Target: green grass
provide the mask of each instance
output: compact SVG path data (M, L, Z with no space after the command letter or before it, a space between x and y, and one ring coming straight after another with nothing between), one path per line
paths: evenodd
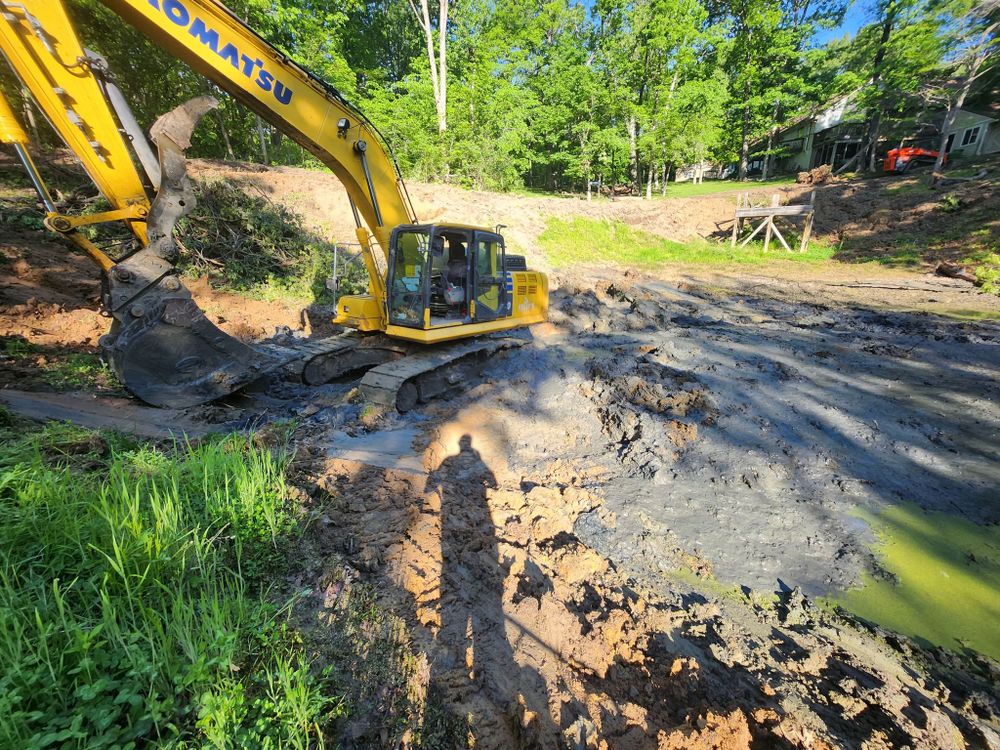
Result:
M913 179L900 178L898 182L895 182L886 186L885 191L897 196L908 195L924 194L930 197L934 194L928 183L924 181Z
M784 187L796 184L794 177L783 177L764 181L753 180L745 182L740 182L733 180L709 180L701 183L685 182L668 184L666 198L672 198L689 197L736 191L755 191L775 187ZM653 197L659 197L655 191Z
M96 354L66 351L61 349L33 344L20 337L0 337L0 362L7 362L29 368L37 373L37 379L60 390L87 389L108 389L116 387L114 379L110 371Z
M0 407L0 716L0 746L29 750L91 748L333 748L349 736L353 746L399 747L407 736L412 748L467 747L472 727L466 717L453 714L434 690L428 691L426 660L412 646L404 621L380 607L375 585L361 581L310 527L310 517L292 497L304 497L286 478L294 463L287 447L295 425L272 425L265 434L220 436L197 444L151 444L53 422L40 427L14 417ZM320 560L331 573L318 584L338 589L335 608L324 609L300 586L307 560Z
M864 587L845 592L837 601L847 610L918 640L956 650L971 649L1000 660L1000 631L996 628L1000 618L1000 525L981 526L948 514L925 512L912 504L885 508L878 514L860 513L875 531L878 539L876 550L882 565L896 580L864 576Z
M935 308L932 313L959 320L974 321L983 321L1000 320L1000 311L990 310L980 310L956 308Z
M545 231L539 237L541 247L552 264L558 268L570 268L583 263L610 263L623 266L651 268L671 264L742 265L759 265L781 261L816 263L830 260L835 249L817 241L811 242L805 253L787 252L773 240L769 252L765 255L761 243L752 243L746 247L731 248L729 243L715 243L703 239L682 243L657 237L633 228L623 223L579 217L564 219L553 217L548 220Z
M967 258L962 262L973 267L973 272L984 292L991 293L1000 293L1000 252L983 251Z
M0 411L0 715L0 746L21 748L200 747L316 747L323 744L323 727L343 713L343 699L311 667L300 639L286 624L290 602L273 603L262 593L265 580L278 569L298 526L284 481L285 455L257 448L249 438L233 436L193 446L157 448L57 424L34 430Z

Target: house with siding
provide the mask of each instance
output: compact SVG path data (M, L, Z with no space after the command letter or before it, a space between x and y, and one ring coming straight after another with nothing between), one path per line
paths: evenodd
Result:
M781 153L772 159L768 169L769 176L776 174L792 174L826 164L836 170L854 157L863 146L866 133L865 114L855 106L852 95L847 95L832 102L817 113L802 117L785 126L775 134L773 144ZM995 117L979 112L961 109L948 131L948 153L952 158L981 156L1000 152L1000 124ZM938 147L940 130L945 118L945 110L931 114L930 121L911 137L904 139L904 145L917 145L933 149ZM763 167L764 157L756 154L750 162L750 172L759 174ZM879 145L882 154L901 143L885 140ZM766 142L755 143L756 149L764 149Z

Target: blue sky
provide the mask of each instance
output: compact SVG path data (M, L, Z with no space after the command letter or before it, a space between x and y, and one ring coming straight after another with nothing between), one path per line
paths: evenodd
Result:
M854 0L849 7L841 25L834 29L824 30L816 35L814 42L819 45L848 34L852 35L863 25L871 20L872 0Z

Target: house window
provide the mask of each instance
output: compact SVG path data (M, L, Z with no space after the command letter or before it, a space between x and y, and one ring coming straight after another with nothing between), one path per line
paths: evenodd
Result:
M978 141L980 133L981 126L974 126L976 127L966 129L963 135L962 142L962 146L973 145Z

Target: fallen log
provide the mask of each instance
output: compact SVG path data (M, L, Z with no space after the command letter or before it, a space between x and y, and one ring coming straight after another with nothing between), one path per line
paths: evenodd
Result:
M936 274L951 278L960 279L971 283L977 286L981 286L982 282L975 275L962 265L955 263L944 261L939 264L936 269Z
M975 181L985 179L988 175L990 171L984 168L975 174L969 177L950 176L946 174L938 172L933 172L932 187L940 187L949 184Z

